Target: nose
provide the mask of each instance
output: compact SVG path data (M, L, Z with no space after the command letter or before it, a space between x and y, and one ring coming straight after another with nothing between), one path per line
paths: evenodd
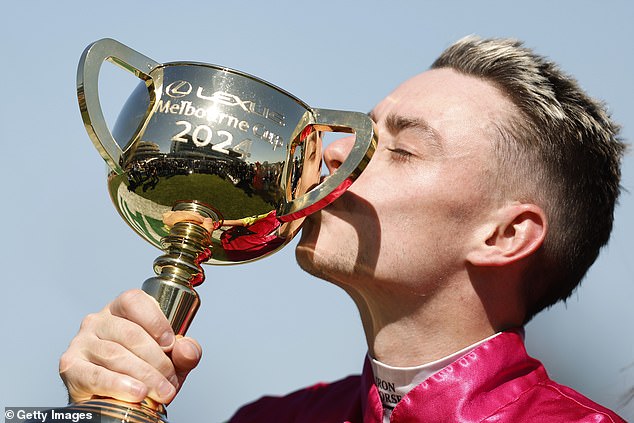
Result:
M324 161L331 175L345 160L354 146L355 136L350 136L331 142L326 148L324 152Z

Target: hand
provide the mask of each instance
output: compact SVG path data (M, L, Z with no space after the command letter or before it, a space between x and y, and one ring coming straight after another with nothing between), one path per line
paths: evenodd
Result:
M147 396L163 404L169 403L175 396L188 374L198 363L203 350L193 338L175 337L170 325L154 299L141 290L132 290L123 293L99 312L85 317L77 334L60 360L59 371L73 402L90 399L93 395L106 396L130 402L140 402Z

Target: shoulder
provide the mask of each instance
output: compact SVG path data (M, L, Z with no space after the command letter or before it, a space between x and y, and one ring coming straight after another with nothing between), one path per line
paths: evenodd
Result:
M519 395L515 401L506 405L485 421L508 421L516 421L545 423L553 421L607 423L620 423L626 421L614 412L589 399L580 393L568 387L559 384L549 378L545 378Z
M568 422L578 423L585 422L625 422L616 413L594 402L573 389L559 384L551 379L542 363L527 354L523 340L523 331L519 330L506 331L489 340L429 378L408 395L421 401L429 401L431 396L440 404L444 404L443 412L455 419L448 418L443 421L451 421L460 420L456 416L468 414L476 421L493 422L503 421L529 423Z
M296 391L284 396L265 396L240 408L231 419L229 423L265 422L299 422L306 423L310 422L331 421L337 418L347 419L349 414L360 410L360 376L354 375L332 383L319 383Z

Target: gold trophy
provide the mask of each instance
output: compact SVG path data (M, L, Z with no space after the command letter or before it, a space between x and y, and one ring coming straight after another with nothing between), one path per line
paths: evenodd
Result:
M155 276L145 281L141 288L156 299L177 334L185 334L201 302L194 288L204 280L201 264L228 264L252 261L272 253L287 244L298 231L305 216L327 205L343 193L366 166L376 146L376 133L373 122L363 113L312 108L286 91L246 73L210 64L186 62L159 63L112 39L103 39L88 46L80 59L77 77L77 92L82 118L91 140L109 167L107 183L111 198L119 214L142 237L166 253L154 261ZM133 404L106 398L95 398L88 401L72 404L65 411L100 413L102 422L167 422L164 406L149 399ZM125 104L111 132L107 125L99 101L98 84L100 68L106 60L132 73L141 80ZM331 176L320 182L323 131L353 133L356 137L354 147L345 161Z

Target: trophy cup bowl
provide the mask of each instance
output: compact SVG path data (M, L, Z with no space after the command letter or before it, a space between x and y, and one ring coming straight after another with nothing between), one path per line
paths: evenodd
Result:
M329 204L341 195L364 169L376 147L376 130L370 118L362 113L313 108L289 93L255 76L217 65L189 62L159 63L112 39L102 39L88 46L80 59L77 77L77 91L82 119L90 138L109 167L107 183L109 193L117 211L135 232L165 253L154 261L155 276L145 281L142 289L156 299L177 334L185 334L200 304L198 295L193 288L203 281L202 264L235 264L255 260L281 249L298 232L305 217ZM100 68L107 60L139 77L140 82L128 98L111 132L104 118L99 99L98 85ZM106 398L95 398L70 405L69 410L99 413L102 422L166 422L165 408L148 398L137 405ZM333 174L321 182L322 132L355 133L355 144L347 158ZM165 219L171 212L185 214L168 225Z

